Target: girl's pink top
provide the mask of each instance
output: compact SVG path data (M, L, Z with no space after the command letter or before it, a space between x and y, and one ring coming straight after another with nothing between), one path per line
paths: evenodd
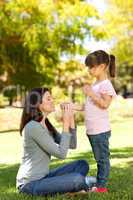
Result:
M92 98L88 97L86 98L85 107L85 119L86 131L88 135L94 135L109 131L111 130L109 119L108 109L102 109L95 105L91 99ZM99 97L102 95L100 94L105 94L109 95L113 97L115 97L117 96L113 86L110 80L107 79L100 82L96 83L91 86L95 94Z

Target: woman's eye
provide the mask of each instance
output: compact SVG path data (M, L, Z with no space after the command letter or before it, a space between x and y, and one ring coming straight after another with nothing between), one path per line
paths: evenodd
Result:
M48 98L48 101L52 101L52 98Z

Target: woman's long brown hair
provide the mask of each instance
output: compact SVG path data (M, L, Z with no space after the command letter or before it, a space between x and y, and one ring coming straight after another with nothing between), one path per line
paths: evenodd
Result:
M31 90L28 94L25 99L24 106L21 118L20 129L20 135L22 135L23 128L27 125L26 124L32 120L39 122L41 121L43 117L42 113L39 109L39 104L43 102L42 101L43 96L47 91L49 92L51 91L47 88L35 88ZM45 123L50 133L54 136L54 135L56 131L56 130L53 126L48 119L49 118L46 118Z

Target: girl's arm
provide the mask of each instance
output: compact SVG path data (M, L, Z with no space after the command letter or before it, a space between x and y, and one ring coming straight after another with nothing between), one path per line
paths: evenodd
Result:
M84 111L84 104L81 104L69 102L64 102L60 104L61 110L63 106L64 105L66 104L71 105L73 111Z
M101 94L101 97L98 97L93 91L89 85L85 85L83 89L83 90L85 94L85 95L89 96L92 100L99 108L106 109L110 106L112 100L112 96L107 94Z
M84 104L79 104L75 103L74 105L73 103L73 109L76 111L84 111Z
M101 94L101 97L97 97L95 93L92 93L90 96L93 102L99 107L103 109L107 109L110 105L112 100L112 96L110 96L106 94Z

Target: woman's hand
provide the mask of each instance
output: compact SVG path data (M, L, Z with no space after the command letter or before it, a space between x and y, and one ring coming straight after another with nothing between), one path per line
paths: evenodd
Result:
M70 110L70 126L69 127L74 129L75 128L75 124L74 113L74 105L71 101L69 104L70 108L69 106Z
M65 130L64 131L68 130L69 133L69 128L75 128L74 113L73 107L73 103L62 103L61 106L62 111L63 113L62 112L63 116L63 126Z
M63 124L63 128L64 132L69 132L70 120L70 112L69 105L67 104L63 104L62 107L62 114Z

